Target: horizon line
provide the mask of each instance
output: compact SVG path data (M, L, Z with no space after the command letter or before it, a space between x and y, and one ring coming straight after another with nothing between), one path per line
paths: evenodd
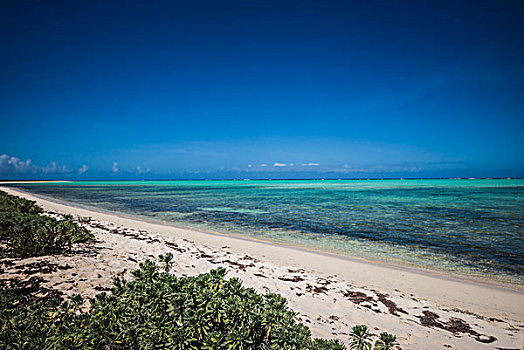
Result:
M524 177L392 177L358 178L322 178L317 178L220 178L198 179L188 179L190 178L174 179L165 178L159 179L87 179L83 180L81 179L71 180L49 179L0 179L0 182L18 182L22 181L27 182L87 182L104 181L108 182L131 181L139 182L137 181L327 181L350 180L370 180L368 181L377 180L522 180Z

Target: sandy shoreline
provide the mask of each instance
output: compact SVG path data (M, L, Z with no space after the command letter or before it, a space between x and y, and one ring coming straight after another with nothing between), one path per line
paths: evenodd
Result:
M524 286L510 281L502 280L485 279L449 272L429 269L421 266L411 265L380 260L373 260L369 258L339 254L335 252L324 251L308 246L295 245L288 242L279 242L247 235L241 235L233 233L214 231L210 229L202 229L180 225L178 224L154 219L146 216L135 216L125 213L113 212L98 208L91 207L76 203L68 202L54 198L34 194L24 190L16 188L4 188L1 186L4 182L0 182L0 190L12 189L14 195L25 196L34 200L38 199L51 202L65 206L97 213L103 215L108 215L124 219L133 220L155 225L169 226L176 229L187 231L195 231L203 234L212 235L218 235L238 240L250 241L275 247L276 246L331 257L336 259L383 267L404 272L411 272L416 274L425 275L439 279L443 279L463 283L469 283L489 288L513 291L524 294ZM23 181L15 183L64 182L72 182L70 181Z
M93 218L87 225L95 234L97 242L84 254L35 258L13 261L13 266L5 268L5 277L24 274L17 267L41 261L63 264L72 267L48 273L38 272L46 281L46 287L58 289L66 294L81 293L89 297L110 286L112 276L119 274L126 276L142 261L155 258L159 254L171 252L175 255L175 275L194 275L221 266L228 268L228 277L240 277L245 284L263 293L267 291L279 293L287 298L291 308L298 312L300 319L311 328L315 336L336 337L346 341L349 329L353 324L363 323L376 328L375 332L388 331L398 335L403 349L436 349L440 348L473 349L521 348L524 344L524 295L523 288L471 281L463 281L456 277L449 277L355 259L262 241L165 225L76 207L39 198L10 188L0 187L4 191L37 201L46 211ZM454 327L458 322L462 325L460 333Z

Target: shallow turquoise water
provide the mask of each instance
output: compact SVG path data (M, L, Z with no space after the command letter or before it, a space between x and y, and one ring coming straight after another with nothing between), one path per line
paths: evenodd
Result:
M83 182L15 185L28 191L66 201L194 227L248 235L345 254L406 264L522 284L524 280L524 180L359 180L213 181L193 181Z

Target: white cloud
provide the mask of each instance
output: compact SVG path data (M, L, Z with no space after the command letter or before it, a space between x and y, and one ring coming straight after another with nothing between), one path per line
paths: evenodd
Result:
M301 164L304 168L305 167L319 166L321 164L317 163L310 162L308 163L303 163Z
M267 167L267 164L262 164L259 166L263 167Z
M27 159L26 161L23 161L19 158L10 156L6 154L0 155L0 172L5 173L30 173L36 171L36 168L32 163L31 159Z
M248 164L247 166L248 168L252 168L252 164Z
M86 172L89 168L88 166L84 164L81 168L78 169L78 174L81 175Z
M41 167L41 171L46 174L55 173L65 173L69 172L66 166L64 165L60 166L57 162L53 161L47 165L43 167Z
M45 174L62 173L66 173L70 172L68 168L64 165L60 165L54 161L50 162L48 165L42 166L34 165L31 159L23 160L17 157L6 155L8 154L0 155L0 174Z
M119 170L118 164L117 162L113 162L112 171L113 173L117 173Z
M275 167L286 167L287 165L288 164L275 162L273 165Z
M144 169L142 169L140 165L137 165L137 173L139 174L143 174L148 173L152 170L150 168Z

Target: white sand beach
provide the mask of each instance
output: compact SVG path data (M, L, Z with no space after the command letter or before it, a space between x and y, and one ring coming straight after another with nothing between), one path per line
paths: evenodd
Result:
M298 315L298 319L310 327L314 336L340 339L347 343L350 328L356 324L366 324L377 334L385 331L396 334L403 349L522 349L524 345L524 289L520 287L465 279L458 277L352 258L295 247L281 245L249 238L176 227L67 205L44 199L7 187L0 187L5 192L34 200L50 215L70 214L76 217L90 217L91 221L82 223L94 233L97 241L76 247L77 254L48 256L25 259L3 258L0 263L4 271L1 278L41 276L45 281L45 287L62 291L66 295L80 294L90 297L110 287L112 278L117 275L131 278L130 272L147 259L155 260L159 254L170 252L174 255L173 273L179 276L194 275L222 266L229 271L227 277L239 277L247 287L251 287L262 293L271 292L280 294L287 298L290 306ZM42 269L43 261L52 268Z

